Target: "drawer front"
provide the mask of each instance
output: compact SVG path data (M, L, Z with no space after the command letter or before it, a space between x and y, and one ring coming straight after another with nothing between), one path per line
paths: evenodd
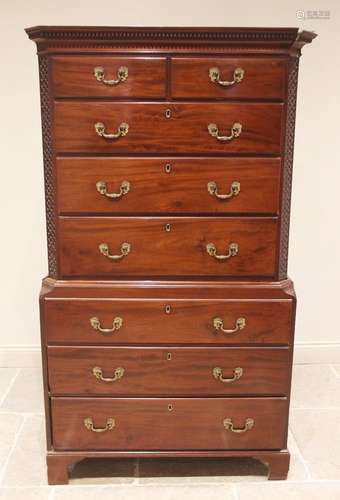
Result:
M288 391L290 350L286 348L198 348L175 347L159 348L107 347L56 347L48 347L49 387L53 395L127 395L131 396L150 395L243 395L286 395Z
M192 153L253 153L280 154L281 130L283 105L278 103L227 103L187 103L183 104L165 103L152 103L78 102L63 101L55 103L55 146L58 152L112 152L129 153L133 152ZM226 141L220 141L208 132L208 124L217 124L219 135L229 137L233 124L239 123L243 126L239 136ZM105 138L97 134L94 126L101 122L105 127L105 133L117 134L120 124L127 123L129 128L126 134L117 138ZM167 119L166 112L168 108L172 115Z
M238 218L134 218L67 217L59 219L60 254L61 275L65 277L86 276L110 277L115 276L196 276L200 275L211 276L274 276L275 268L277 225L276 219L264 218L256 218L250 219ZM222 260L216 257L229 257ZM216 256L209 254L215 252Z
M190 58L173 58L171 66L172 70L171 86L172 98L189 98L193 97L231 99L237 98L284 99L285 95L286 70L287 64L285 60L272 58L226 58L222 57Z
M167 158L134 159L116 158L57 158L59 213L112 213L116 214L141 213L259 213L277 214L279 205L279 191L280 159L262 158L191 158L187 159Z
M58 56L52 57L52 80L54 97L98 97L123 98L127 97L144 98L157 98L165 96L166 80L166 58L142 57L113 57L104 55L99 57L85 56L78 57Z
M160 299L156 300L127 300L121 299L77 300L73 298L69 300L46 300L44 304L45 329L48 343L101 344L207 344L219 345L228 344L290 344L291 338L292 301L283 301L269 301L187 300Z
M55 450L194 450L283 449L286 445L286 433L288 406L286 398L250 398L168 399L140 399L52 398L53 444ZM91 431L91 423L95 428L112 429L101 432ZM231 431L231 424L234 429L249 429L239 433ZM253 419L245 426L247 419Z

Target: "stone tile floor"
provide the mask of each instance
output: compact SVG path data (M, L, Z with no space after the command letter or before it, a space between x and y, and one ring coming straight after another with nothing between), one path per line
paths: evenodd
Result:
M142 500L256 500L308 500L340 500L340 365L298 365L294 367L290 423L289 446L291 453L291 467L287 481L268 482L266 478L266 467L256 461L231 459L227 460L127 460L85 461L75 466L72 472L69 486L47 486L46 477L43 407L40 369L28 368L0 368L0 500L98 500L106 500L114 498L121 500L135 500L137 496Z

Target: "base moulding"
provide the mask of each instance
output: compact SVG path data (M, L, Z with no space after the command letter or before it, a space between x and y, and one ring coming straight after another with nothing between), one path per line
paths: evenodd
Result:
M87 458L116 458L120 459L125 458L182 458L230 458L235 457L252 458L260 461L268 466L268 480L282 480L286 479L289 469L290 455L288 450L276 450L271 451L265 450L231 451L218 451L210 450L208 451L107 451L103 452L93 451L72 451L58 452L52 451L47 453L48 480L49 484L54 485L67 484L68 482L70 468L77 463Z

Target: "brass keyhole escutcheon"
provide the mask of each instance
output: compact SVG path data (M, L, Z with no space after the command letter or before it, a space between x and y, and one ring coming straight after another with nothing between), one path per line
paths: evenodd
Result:
M167 353L167 359L169 362L172 358L172 353L168 352L170 353Z
M170 165L169 163L165 165L165 171L166 173L170 173L172 169L171 163Z
M166 232L170 232L171 230L171 224L167 223L164 227L165 227L165 230Z
M165 117L169 119L170 117L171 119L172 113L171 108L170 110L169 108L165 110Z
M171 307L170 305L166 305L165 308L165 312L166 314L170 314L171 312Z
M171 404L168 404L168 411L173 411L174 407L173 404L169 403Z

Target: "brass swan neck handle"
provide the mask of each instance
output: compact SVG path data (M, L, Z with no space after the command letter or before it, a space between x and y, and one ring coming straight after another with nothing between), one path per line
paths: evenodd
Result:
M207 189L209 194L221 200L226 200L236 196L240 193L241 187L240 182L234 180L231 184L229 192L224 194L218 192L218 187L216 182L214 181L209 181L207 185Z
M235 428L231 418L226 418L223 420L223 424L225 429L234 433L238 433L238 434L246 432L252 429L254 429L253 428L255 424L255 420L251 418L247 418L245 421L244 427L242 428Z
M104 181L98 181L96 184L96 188L99 193L104 196L111 199L119 199L121 198L129 192L130 188L130 184L127 180L123 180L120 185L119 192L117 193L112 192L114 193L108 191L107 183Z
M130 253L131 247L130 243L124 241L121 245L120 249L121 253L116 255L114 254L110 254L110 252L109 247L107 243L100 243L99 245L99 249L100 253L109 259L117 261L122 259Z
M238 253L238 244L234 242L233 242L229 244L229 245L227 254L219 254L218 255L216 246L212 243L208 243L206 246L206 250L208 254L218 260L226 260L237 255Z
M213 318L213 324L214 328L218 331L222 331L224 333L231 334L243 329L246 325L246 319L242 317L238 318L235 323L235 327L231 329L226 329L225 330L223 321L220 317L217 317Z
M238 67L234 69L233 75L233 79L229 81L227 80L222 80L220 77L220 71L218 67L211 67L209 70L209 77L211 81L212 82L224 87L232 86L239 83L243 80L245 72L242 68Z
M120 123L118 127L117 132L113 133L110 133L106 132L106 128L104 123L102 122L98 122L94 124L95 132L96 132L98 136L107 139L111 140L126 136L127 135L129 130L129 126L128 123L124 122Z
M124 66L119 67L117 73L117 78L115 79L105 79L105 71L103 67L99 66L94 68L94 76L96 80L108 86L115 86L127 80L128 78L128 68Z
M214 123L209 123L208 126L208 131L211 136L222 142L230 141L240 136L242 131L242 124L238 122L235 122L231 127L230 131L230 135L220 135L218 126Z
M101 428L99 427L95 427L92 418L88 417L84 419L84 424L85 428L93 432L100 433L112 430L115 426L115 420L112 418L108 418L105 426Z

